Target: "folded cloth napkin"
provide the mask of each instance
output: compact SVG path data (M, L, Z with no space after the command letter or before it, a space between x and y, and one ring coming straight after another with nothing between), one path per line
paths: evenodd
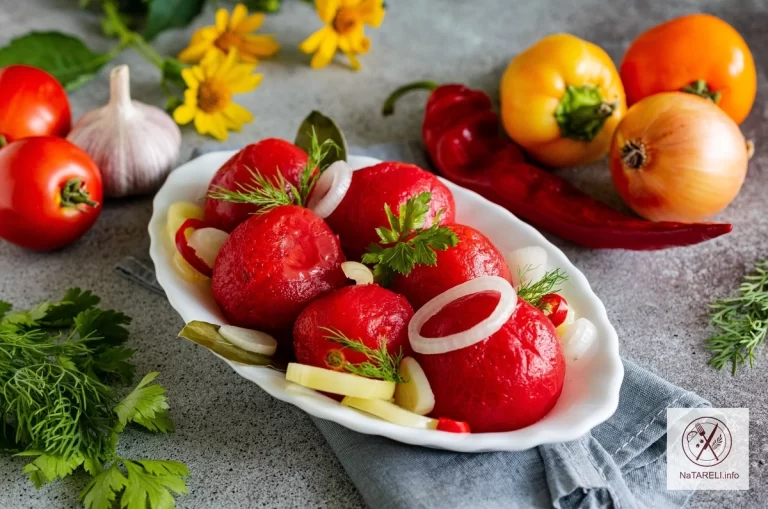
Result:
M667 491L666 486L666 411L667 407L686 408L712 406L699 396L669 383L629 361L624 360L625 373L618 409L611 418L580 439L566 443L544 445L525 451L470 454L427 449L395 442L382 437L359 434L329 421L313 419L368 505L373 508L524 508L555 507L559 509L584 508L676 508L685 506L691 491ZM425 167L428 163L417 143L393 143L351 151L383 159L413 162ZM151 270L139 260L130 257L118 263L119 274L162 294ZM197 154L223 148L219 144L216 148L198 149Z

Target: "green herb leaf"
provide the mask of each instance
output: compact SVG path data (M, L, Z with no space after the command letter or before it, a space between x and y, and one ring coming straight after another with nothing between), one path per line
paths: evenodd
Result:
M47 307L44 315L38 321L42 326L49 327L68 327L72 325L75 319L79 314L92 309L99 304L100 300L98 296L93 295L91 291L83 291L78 288L72 288L67 291L62 299L57 303L52 304Z
M183 27L187 26L202 10L206 0L149 0L149 6L146 25L144 32L144 37L149 40L153 39L158 34L168 29Z
M315 110L310 113L302 122L298 130L294 143L310 155L315 145L322 145L328 141L337 147L335 151L329 151L321 158L317 161L317 165L321 168L325 168L336 161L343 160L347 160L348 150L345 136L336 123L330 118Z
M276 359L242 349L225 340L218 332L220 326L201 321L190 321L182 330L178 336L186 339L206 348L221 356L228 360L246 365L264 366L280 371L284 371L286 367L285 363Z
M568 280L568 276L559 268L546 272L544 276L537 281L528 281L521 285L517 290L517 297L538 308L541 308L541 299L546 295L553 293L557 293L561 290L560 286ZM521 281L524 280L524 275L534 268L527 266L520 270L518 276Z
M63 478L69 475L83 463L83 457L79 455L68 457L47 454L36 450L29 450L15 455L18 456L31 456L36 458L26 465L23 472L27 474L37 489L48 483L60 478Z
M275 13L279 11L281 7L282 0L245 0L245 5L248 7L249 11L253 11L269 13Z
M130 324L131 318L120 312L112 310L90 309L79 313L75 318L75 329L79 334L81 338L89 338L92 342L97 342L101 345L119 345L125 342L128 338L129 332L125 325Z
M93 478L80 493L79 497L86 509L113 509L118 494L124 489L128 482L128 480L119 469L116 463L107 468Z
M112 53L98 53L91 50L79 39L71 35L50 31L52 32L33 32L14 39L6 46L0 49L0 68L14 64L24 64L40 68L50 73L64 86L67 91L71 91L81 86L94 77L97 72L113 57Z
M0 320L2 320L5 315L12 309L12 305L8 302L0 300Z
M174 509L175 503L170 491L180 494L187 494L186 485L180 474L150 472L142 463L123 459L121 462L127 471L127 483L120 501L122 507L128 509L145 509L147 502L152 509ZM177 467L170 466L164 471L169 472ZM155 465L155 472L158 472L159 467ZM156 460L155 464L164 463Z
M118 415L119 424L118 431L122 430L130 421L142 424L154 431L164 428L168 417L166 412L169 407L165 394L167 390L159 385L148 385L160 374L156 372L150 372L141 380L134 390L115 406L114 411ZM154 421L157 415L163 423L159 426L155 426Z
M706 342L705 349L712 354L708 364L719 370L730 364L732 368L732 374L736 374L738 367L748 362L750 368L753 367L756 349L763 344L768 333L768 260L756 263L754 272L745 277L736 296L717 300L711 304L710 323L718 330Z
M448 227L440 226L439 222L442 211L438 212L430 228L423 228L427 214L430 210L431 192L424 192L407 200L405 204L400 206L397 217L386 203L384 208L390 228L380 227L375 230L382 244L372 244L362 259L362 263L374 265L373 273L376 280L381 286L389 286L397 274L407 275L418 264L432 266L437 264L437 251L454 247L459 243L457 234Z
M403 355L402 348L397 355L393 355L388 352L386 338L381 338L378 349L373 349L365 345L359 340L353 340L349 338L338 329L320 327L328 333L325 338L353 351L363 353L369 360L365 362L354 364L347 362L343 364L343 369L356 375L399 383L405 382L399 368Z

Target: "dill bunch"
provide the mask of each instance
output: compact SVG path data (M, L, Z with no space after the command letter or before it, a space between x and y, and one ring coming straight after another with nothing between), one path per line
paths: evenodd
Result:
M349 372L364 377L384 380L399 383L405 382L399 367L403 357L402 349L397 355L390 354L387 349L387 342L383 340L379 342L379 347L375 349L368 347L359 340L353 340L337 329L320 327L328 333L325 338L351 350L362 353L369 359L365 362L354 364L345 362L342 368Z
M566 273L559 268L557 268L546 272L542 278L536 281L528 281L522 284L517 290L517 294L519 298L538 308L541 308L541 299L546 295L553 293L558 293L562 284L568 280ZM519 278L522 282L524 275L533 268L526 266L519 271Z

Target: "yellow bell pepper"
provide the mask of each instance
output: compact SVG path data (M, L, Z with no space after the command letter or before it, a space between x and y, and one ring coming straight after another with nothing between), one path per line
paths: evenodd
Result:
M538 161L553 167L567 167L591 162L600 158L608 151L613 133L626 110L625 93L617 70L609 56L598 46L568 34L557 34L546 37L513 59L504 73L501 83L501 109L503 124L508 135Z

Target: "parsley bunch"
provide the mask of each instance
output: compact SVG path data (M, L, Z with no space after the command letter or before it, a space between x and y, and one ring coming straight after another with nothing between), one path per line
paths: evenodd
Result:
M374 265L374 277L379 284L386 287L390 285L396 274L407 275L418 264L433 266L437 264L437 250L445 250L458 244L458 236L450 228L438 225L442 210L437 213L432 225L428 228L423 228L427 214L430 210L431 192L424 192L407 200L405 204L400 206L396 217L389 205L385 204L384 208L390 228L378 227L376 232L380 239L380 244L371 244L362 259L362 263Z
M172 492L179 494L186 493L184 478L189 475L186 465L175 461L123 459L116 454L119 435L127 425L133 423L152 431L166 432L173 431L164 387L152 383L159 373L150 373L122 400L114 384L131 382L135 369L129 361L134 352L125 346L130 318L120 312L98 308L99 298L90 292L75 288L68 291L60 302L40 304L33 309L11 313L11 304L0 301L0 449L31 459L23 470L37 487L69 475L81 466L93 478L80 495L87 509L110 508L119 495L121 507L162 509L174 507Z

